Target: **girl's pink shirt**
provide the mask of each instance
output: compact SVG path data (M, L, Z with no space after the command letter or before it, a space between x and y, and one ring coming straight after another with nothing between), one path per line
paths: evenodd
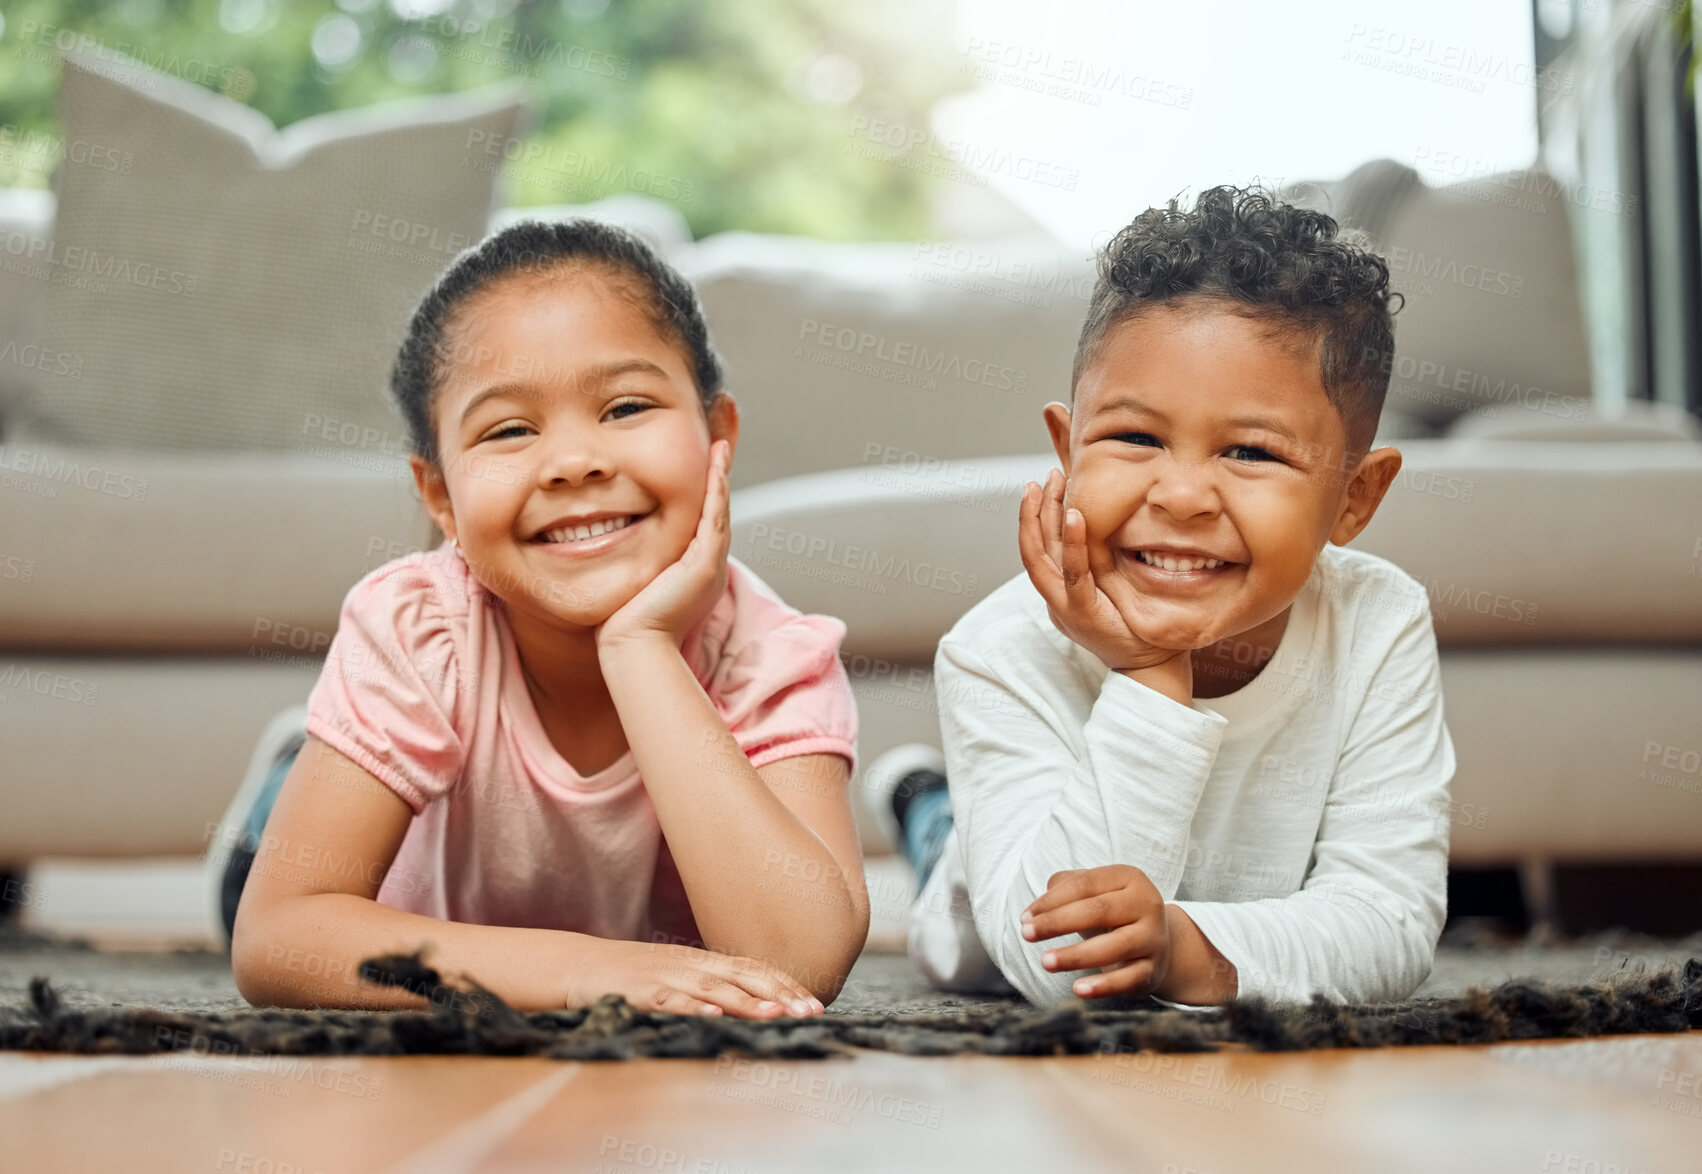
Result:
M689 903L631 753L588 777L574 770L549 741L525 683L502 602L483 587L458 553L447 543L374 569L348 592L324 668L310 698L306 730L387 784L416 813L376 898L386 906L459 922L576 931L611 939L700 942ZM846 628L837 618L801 614L785 604L750 571L730 558L728 590L682 645L687 663L755 768L798 755L837 754L854 763L856 712L838 653ZM706 760L701 786L716 785L714 764Z

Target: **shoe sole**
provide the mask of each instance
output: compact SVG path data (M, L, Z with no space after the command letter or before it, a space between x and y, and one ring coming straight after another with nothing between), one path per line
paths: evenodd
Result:
M243 827L261 789L279 758L288 747L302 738L307 709L306 703L290 708L276 715L261 734L241 784L212 835L204 861L203 883L211 929L216 937L228 947L230 943L223 921L224 878L234 851L240 847Z

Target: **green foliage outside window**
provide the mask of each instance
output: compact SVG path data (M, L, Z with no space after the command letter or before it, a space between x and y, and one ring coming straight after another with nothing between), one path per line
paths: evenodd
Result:
M950 41L950 6L943 0L847 4L824 0L282 0L6 0L0 32L0 186L46 186L58 156L58 48L85 36L154 67L247 103L281 126L327 111L518 80L531 88L536 114L522 141L491 161L504 169L506 198L515 205L579 203L630 190L675 205L698 235L735 228L847 239L902 239L928 235L935 177L870 132L888 126L898 142L926 132L928 111L938 99L967 85Z

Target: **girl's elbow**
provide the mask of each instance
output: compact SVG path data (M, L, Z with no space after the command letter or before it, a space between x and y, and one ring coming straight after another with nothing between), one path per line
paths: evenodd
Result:
M296 958L292 960L292 949L278 940L276 919L269 916L269 909L245 901L239 908L233 928L230 952L232 975L239 992L250 1004L259 1007L297 1007L309 1005L304 992L291 986L286 977L290 961L299 959L302 951L295 951Z
M257 1007L279 1006L284 1005L276 996L269 966L262 957L263 952L244 945L233 935L231 958L232 975L239 993L250 1004Z
M846 930L839 947L826 965L804 984L822 1003L824 1007L831 1005L843 991L852 969L866 944L869 926L869 911L864 907L860 914Z

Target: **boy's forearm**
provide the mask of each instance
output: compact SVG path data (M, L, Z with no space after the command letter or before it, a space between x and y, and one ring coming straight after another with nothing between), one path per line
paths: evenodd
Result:
M567 1007L576 991L583 1001L598 996L593 955L600 939L577 933L449 922L392 908L350 893L322 893L280 898L266 907L242 911L232 943L232 964L239 990L252 1004L297 1007L336 1007L391 1010L423 1008L422 998L398 987L382 986L359 979L360 963L372 957L425 950L423 962L439 972L448 986L465 986L469 976L519 1010L546 1010Z
M1184 706L1191 706L1193 699L1193 678L1191 660L1186 654L1158 665L1139 669L1117 669L1120 674L1158 692Z
M1118 862L1141 868L1168 901L1181 881L1189 826L1211 770L1226 721L1142 680L1175 683L1184 666L1110 674L1077 736L1065 737L1054 717L1056 704L1046 691L1021 680L1005 681L977 652L946 641L936 661L936 687L942 697L983 697L990 688L1007 690L1013 704L942 705L941 720L949 777L976 780L953 797L966 878L976 894L972 906L978 935L1008 980L1037 1004L1072 998L1069 977L1046 971L1041 964L1043 948L1021 937L1020 912L1045 890L1052 873ZM1035 816L1043 794L1044 817Z
M1167 904L1165 910L1170 936L1170 964L1166 979L1150 993L1172 1002L1201 1006L1220 1004L1236 997L1238 990L1238 975L1235 965L1221 954L1187 913L1175 905Z
M837 994L867 935L867 904L859 873L854 879L821 840L777 796L757 772L698 683L677 648L650 641L608 651L603 658L604 675L707 947L721 952L759 958L781 967L827 1002Z

